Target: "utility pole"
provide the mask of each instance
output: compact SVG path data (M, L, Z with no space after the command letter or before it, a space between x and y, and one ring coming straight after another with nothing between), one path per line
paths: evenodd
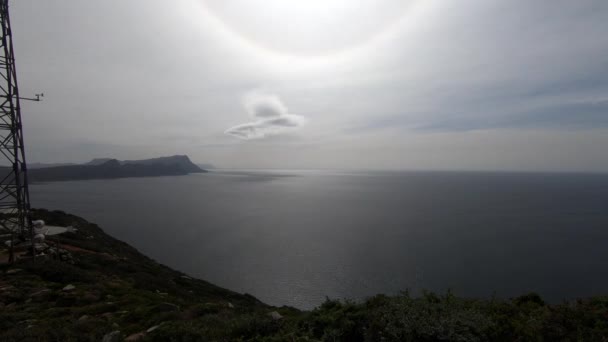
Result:
M18 241L30 241L32 256L35 256L34 239L34 233L31 216L26 163L23 138L20 102L13 46L13 40L9 15L8 0L0 0L0 134L0 229L6 230L11 235L9 261L14 261L13 249ZM39 100L38 95L36 99L22 98L26 100Z

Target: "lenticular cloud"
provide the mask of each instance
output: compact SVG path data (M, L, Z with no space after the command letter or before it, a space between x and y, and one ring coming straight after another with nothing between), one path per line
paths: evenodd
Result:
M244 106L252 121L231 127L224 132L227 134L245 140L258 139L273 135L289 132L299 128L306 123L306 119L302 116L289 113L288 109L277 95L255 92L247 95L244 100Z

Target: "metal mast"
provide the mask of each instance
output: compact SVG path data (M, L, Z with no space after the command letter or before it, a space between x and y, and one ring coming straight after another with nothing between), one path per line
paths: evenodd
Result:
M11 235L11 259L13 258L12 247L15 243L14 238L16 234L22 240L30 240L32 244L32 255L34 250L33 245L33 231L30 212L30 203L27 176L27 172L24 147L18 88L9 12L8 0L0 0L0 97L0 167L0 221L0 229L8 230Z

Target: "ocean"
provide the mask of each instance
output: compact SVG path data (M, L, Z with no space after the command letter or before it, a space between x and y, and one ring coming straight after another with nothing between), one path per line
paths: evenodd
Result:
M34 184L30 188L32 207L63 210L98 224L109 234L132 245L145 254L166 265L231 290L252 295L269 304L311 309L328 298L359 300L379 293L394 294L407 290L414 295L426 290L443 293L449 289L458 296L509 298L533 291L552 302L594 295L608 295L608 175L572 174L458 172L373 172L270 170L219 170L206 174L193 174L188 176L77 181Z

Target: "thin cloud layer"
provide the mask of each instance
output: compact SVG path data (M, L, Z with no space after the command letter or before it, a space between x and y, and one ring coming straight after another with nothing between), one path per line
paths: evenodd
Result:
M234 41L210 20L201 20L202 11L191 1L170 2L161 0L57 1L14 1L11 13L14 32L19 32L16 54L22 94L49 91L43 105L24 103L25 137L29 162L81 162L109 154L121 160L187 153L194 160L238 168L317 168L500 169L608 172L608 67L608 0L417 1L393 33L380 36L370 48L358 47L356 52L326 56L283 56L302 43L285 32L265 32L259 49ZM260 1L255 13L236 8L240 27L255 30L278 27L260 21L262 11L271 16L266 4L280 1ZM371 24L387 24L382 14L360 12ZM303 123L312 120L315 128L302 135ZM242 114L218 115L235 111L235 97ZM260 85L273 91L246 92ZM227 10L232 1L213 1ZM137 49L125 49L136 42ZM282 53L267 52L268 47ZM68 15L70 20L55 20Z
M244 104L245 109L253 121L231 127L224 132L234 137L245 140L258 139L273 135L277 135L295 130L303 126L307 120L303 116L289 113L288 109L277 95L255 92L249 94L245 97Z

